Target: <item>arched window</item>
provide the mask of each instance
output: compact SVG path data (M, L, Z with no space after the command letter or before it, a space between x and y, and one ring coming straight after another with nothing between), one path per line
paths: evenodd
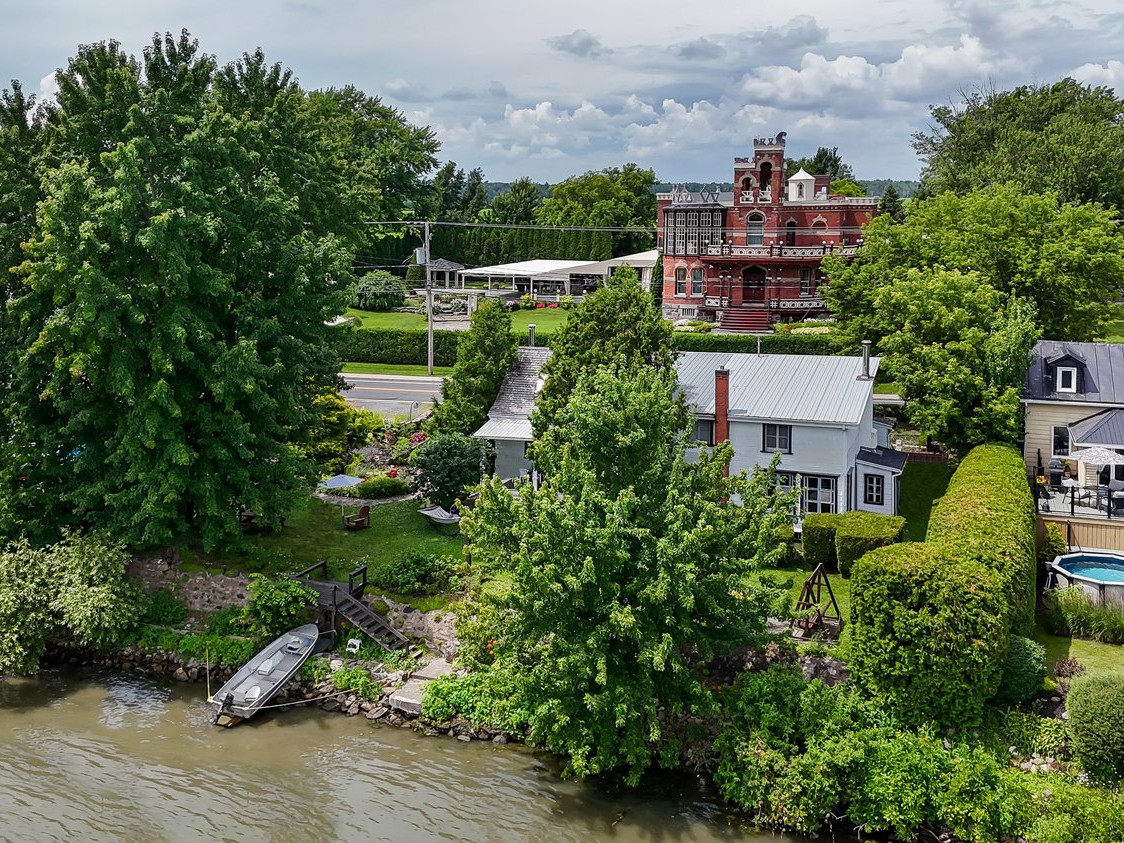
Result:
M765 220L763 215L757 214L752 214L747 219L747 245L763 245L764 241L764 228Z

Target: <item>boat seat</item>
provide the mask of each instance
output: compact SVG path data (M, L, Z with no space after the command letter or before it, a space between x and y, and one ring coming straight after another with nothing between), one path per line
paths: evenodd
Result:
M289 639L286 645L287 652L295 654L300 653L305 645L305 641L300 637L294 636Z
M273 658L268 658L259 665L256 671L258 675L267 676L272 672L275 666Z
M245 703L251 703L257 700L261 695L262 691L259 685L253 685L245 694Z

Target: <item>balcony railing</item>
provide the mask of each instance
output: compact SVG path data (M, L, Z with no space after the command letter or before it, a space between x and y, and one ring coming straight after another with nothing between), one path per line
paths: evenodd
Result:
M729 244L707 245L705 255L709 257L767 257L790 258L809 258L822 257L829 254L836 254L844 256L855 256L861 246L855 245L841 245L831 244L812 246L766 245L750 246L737 246Z
M1037 509L1040 514L1118 520L1124 525L1124 490L1111 488L1104 485L1082 485L1069 481L1062 481L1061 485L1034 484L1035 495L1037 499Z

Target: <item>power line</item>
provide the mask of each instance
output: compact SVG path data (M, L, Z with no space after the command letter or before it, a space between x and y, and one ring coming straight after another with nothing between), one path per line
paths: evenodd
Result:
M653 226L649 227L639 226L620 227L604 226L561 226L529 224L480 223L473 222L431 221L430 226L438 226L472 228L507 229L541 230L556 231L593 231L654 234L657 229ZM364 221L360 224L371 226L390 225L405 225L417 227L423 225L425 221L409 220L393 220L389 221Z

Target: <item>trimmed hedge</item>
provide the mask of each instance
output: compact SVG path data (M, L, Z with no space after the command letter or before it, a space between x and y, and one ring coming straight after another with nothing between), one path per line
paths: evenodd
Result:
M840 515L825 513L809 513L802 518L801 542L805 561L813 565L823 564L828 567L834 567L836 563L835 537Z
M851 511L837 516L834 541L835 556L840 574L844 577L850 577L854 564L868 552L874 549L899 542L904 531L905 521L904 517L858 511Z
M1009 607L1000 576L978 561L950 554L944 546L927 543L902 543L869 551L854 567L851 591L851 674L859 686L876 697L906 723L919 725L929 721L956 728L979 723L987 700L997 691L1008 649Z
M1120 714L1124 709L1124 673L1117 672L1092 675L1075 679L1070 687L1067 698L1067 708L1071 733L1071 745L1074 756L1092 778L1105 783L1114 783L1124 778L1124 732L1121 728Z
M1012 447L1001 445L983 445L975 448L966 456L952 477L946 492L933 508L928 527L927 542L945 545L951 553L977 560L1001 576L1011 607L1012 632L1030 637L1035 624L1036 570L1035 507L1026 478L1026 469L1021 454Z
M427 362L427 331L414 329L380 329L346 328L341 330L337 350L341 359L348 362L423 365ZM761 352L826 356L848 352L835 335L810 335L770 334L761 336ZM750 335L716 335L673 332L672 345L678 351L717 351L752 354L757 352L757 337ZM434 365L451 366L455 365L461 331L434 330ZM549 347L553 339L553 333L536 332L536 344ZM518 332L518 343L525 344L527 340L525 332Z

